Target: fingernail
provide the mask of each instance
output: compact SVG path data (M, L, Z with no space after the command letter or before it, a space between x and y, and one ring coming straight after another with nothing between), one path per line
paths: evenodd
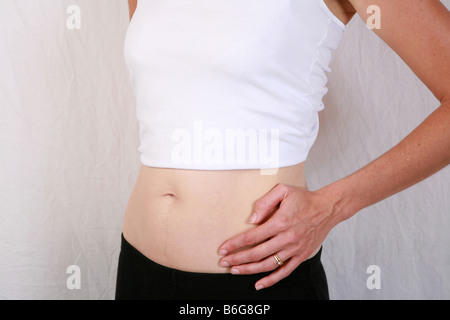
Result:
M264 288L264 286L260 284L256 286L256 290L258 290L258 291Z
M232 274L239 274L240 272L238 269L234 268L232 268L231 271Z
M220 265L222 266L220 267L229 267L229 265L227 261L222 261Z
M223 249L222 248L219 252L220 255L225 255L229 252L227 250Z
M256 223L257 219L258 215L257 217L256 211L255 214L254 212L250 219L250 223Z

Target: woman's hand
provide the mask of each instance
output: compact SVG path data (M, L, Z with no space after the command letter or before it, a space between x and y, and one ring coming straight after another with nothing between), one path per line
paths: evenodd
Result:
M224 267L231 267L232 274L251 274L276 270L268 276L258 281L255 285L257 290L271 286L287 276L305 260L315 255L319 250L322 243L331 229L340 222L334 213L334 202L319 192L297 187L278 184L267 194L256 202L255 211L250 219L251 223L260 225L252 229L228 240L219 247L219 254L224 256L220 261L220 265ZM278 265L275 253L283 263Z

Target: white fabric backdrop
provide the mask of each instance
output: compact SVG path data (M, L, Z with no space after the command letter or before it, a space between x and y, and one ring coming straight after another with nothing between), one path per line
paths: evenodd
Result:
M0 0L0 295L0 299L113 299L123 214L139 168L137 149L138 137L134 100L123 58L123 42L128 22L127 0ZM447 231L450 224L450 171L448 167L423 182L366 209L334 229L324 243L323 261L328 275L331 299L450 299L450 236ZM396 144L438 106L438 102L398 56L355 16L348 26L341 44L333 59L325 110L320 113L321 129L307 163L308 186L316 189L354 172ZM371 289L366 286L369 265L378 265L381 272L381 289ZM66 11L71 4L80 7L81 29L71 30L65 25L70 16ZM66 284L69 265L79 265L81 288L70 290ZM444 0L444 4L450 9L450 0Z

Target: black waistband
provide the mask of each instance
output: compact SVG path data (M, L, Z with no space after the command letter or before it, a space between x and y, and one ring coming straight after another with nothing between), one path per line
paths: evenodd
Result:
M274 271L249 275L233 275L230 273L205 273L185 271L168 267L155 262L145 256L128 242L122 234L121 255L131 263L136 263L140 265L140 269L158 276L161 281L166 281L170 283L176 283L180 285L203 287L216 286L224 285L238 287L253 285L258 280ZM280 281L278 285L281 286L285 283L291 285L296 282L301 282L313 276L322 267L320 259L322 248L320 248L319 252L313 257L303 262L286 278Z

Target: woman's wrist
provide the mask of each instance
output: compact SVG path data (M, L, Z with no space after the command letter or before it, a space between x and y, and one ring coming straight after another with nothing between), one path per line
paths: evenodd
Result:
M357 194L351 187L348 177L336 181L332 183L314 191L315 194L329 204L330 214L337 223L337 224L350 218L366 206L359 200Z
M332 206L332 213L340 222L350 218L359 211L409 187L428 177L446 166L450 163L450 132L447 127L450 120L450 100L445 100L441 106L432 113L413 131L395 146L365 166L346 177L317 190L316 193L329 201Z

